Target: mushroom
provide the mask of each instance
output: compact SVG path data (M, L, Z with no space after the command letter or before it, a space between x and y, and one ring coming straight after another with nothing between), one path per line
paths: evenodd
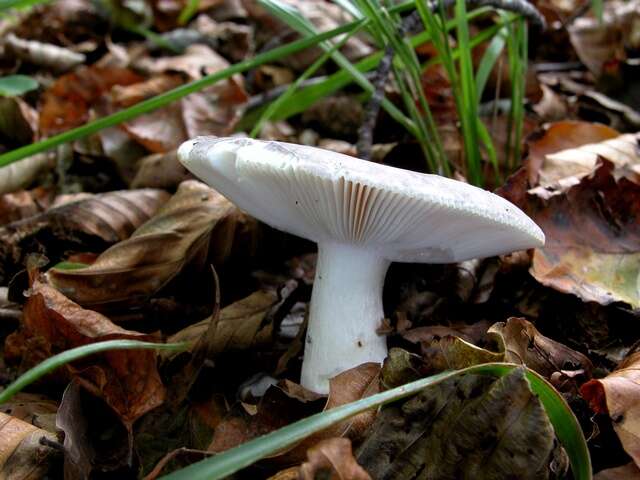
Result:
M319 393L327 393L330 379L339 373L366 362L383 362L387 355L386 338L378 332L384 317L382 298L383 283L390 262L450 263L478 257L485 257L544 245L544 235L538 226L518 208L503 198L468 184L435 175L423 174L374 163L313 147L244 138L198 137L179 146L178 157L187 169L216 189L251 215L276 228L315 241L318 245L318 257L309 315L301 382L304 387Z

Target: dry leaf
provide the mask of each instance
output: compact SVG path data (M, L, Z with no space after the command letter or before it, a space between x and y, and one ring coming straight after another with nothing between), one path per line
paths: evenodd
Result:
M314 480L320 478L330 480L371 480L369 474L358 464L353 456L350 439L344 438L330 438L321 441L307 451L308 461L300 466L299 480Z
M53 192L46 188L42 187L38 187L29 191L22 190L12 193L7 193L0 196L0 226L16 221L33 216L41 212L51 204Z
M58 452L50 447L41 444L39 440L43 437L55 443L57 439L54 434L38 428L26 422L0 412L0 479L38 480L46 477L50 464Z
M23 260L28 253L36 252L46 254L53 261L57 261L65 251L75 249L101 251L109 245L129 237L133 231L150 217L168 199L168 194L162 190L143 189L139 190L117 191L86 197L79 201L68 203L52 208L41 214L0 227L0 283L5 283L10 275L23 268Z
M56 45L30 40L19 38L14 33L9 33L5 38L5 45L8 50L18 58L38 66L48 68L58 72L65 71L82 64L86 61L85 55Z
M634 463L632 462L628 464L623 466L602 470L594 476L594 480L640 480L640 468Z
M54 84L43 93L40 114L40 131L43 136L52 135L86 123L90 118L90 109L101 102L105 102L105 97L115 85L129 85L143 81L142 77L127 69L119 68L109 68L93 65L89 67L83 66L68 74L59 77Z
M553 429L539 400L531 391L523 369L518 369L499 379L470 375L459 376L433 386L402 402L396 402L382 409L372 427L367 438L357 451L357 461L376 479L453 478L493 479L498 478L547 479L554 445Z
M523 364L549 379L556 373L564 372L568 375L572 372L579 374L586 380L590 379L593 367L591 361L584 355L570 348L543 335L529 322L523 318L511 317L506 322L497 322L488 331L500 336L505 346L505 356L504 361L519 364Z
M131 183L131 188L157 188L174 189L183 181L188 179L191 175L186 169L178 160L176 150L172 150L165 153L152 154L139 160L139 166L134 178Z
M640 352L633 352L615 370L603 379L589 381L581 387L580 392L596 413L608 415L612 422L613 427L621 442L624 449L634 461L636 465L640 467Z
M106 317L96 312L84 309L65 297L51 286L36 279L31 287L24 310L23 327L21 332L23 357L30 358L38 357L45 358L72 348L100 341L119 339L132 339L144 341L157 341L156 336L123 329L115 325ZM137 418L161 404L164 398L164 389L156 367L156 353L149 350L116 350L92 356L67 366L68 371L76 377L82 386L95 395L101 397L118 415L129 429Z
M48 153L40 153L21 160L0 168L0 194L9 193L14 192L31 184L43 170L52 168L55 164L54 159Z
M55 419L58 408L58 404L54 401L43 395L20 392L13 396L9 401L5 402L0 405L0 412L29 423L39 428L55 434L56 432L56 426Z
M625 61L626 57L626 49L634 50L640 46L640 41L638 37L638 27L640 20L640 2L635 0L627 2L617 1L605 2L602 20L592 16L579 16L568 28L571 42L581 60L596 77L600 76L608 63Z
M75 301L83 305L100 305L143 300L154 294L171 280L192 260L206 258L210 243L215 243L216 238L222 239L221 248L226 249L233 238L235 208L229 201L214 190L195 180L182 182L177 192L151 219L142 225L126 240L122 241L103 252L91 266L82 269L70 270L51 269L47 274L51 284Z

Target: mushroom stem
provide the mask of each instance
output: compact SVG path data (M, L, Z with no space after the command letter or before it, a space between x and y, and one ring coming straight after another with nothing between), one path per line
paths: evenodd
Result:
M390 262L382 257L378 251L348 244L322 242L318 244L319 250L311 302L302 372L301 384L307 389L320 393L329 393L329 379L346 370L367 362L381 363L387 356L386 338L376 333L384 317L382 302L382 292L385 275Z

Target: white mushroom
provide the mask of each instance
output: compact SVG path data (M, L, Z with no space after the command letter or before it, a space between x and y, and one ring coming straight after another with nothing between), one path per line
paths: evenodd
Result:
M187 168L253 216L274 227L317 242L319 251L311 303L301 382L308 389L322 393L328 393L329 379L343 371L366 362L382 362L387 354L386 338L377 332L383 319L382 290L386 272L391 261L431 263L449 263L544 245L544 235L538 226L519 209L501 197L461 182L386 166L312 147L242 138L198 137L183 144L178 151L179 158Z

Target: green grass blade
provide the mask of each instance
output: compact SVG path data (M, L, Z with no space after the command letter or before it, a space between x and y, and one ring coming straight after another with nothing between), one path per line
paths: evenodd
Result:
M200 0L188 0L187 4L184 7L180 13L178 19L178 24L183 25L187 24L191 19L198 11Z
M105 128L111 127L157 109L186 96L234 75L285 56L315 45L319 41L327 39L348 32L358 25L354 22L323 33L296 41L258 55L253 58L235 64L225 69L195 81L185 84L139 103L133 106L98 119L80 127L62 133L30 145L25 146L0 155L0 168L16 161L53 148L61 144L79 139L95 133Z
M23 389L43 376L68 363L96 353L113 350L132 349L180 350L187 347L188 343L178 343L168 344L136 341L134 340L110 340L90 344L68 350L51 357L30 369L5 388L0 394L0 404L6 402Z
M481 98L490 74L505 47L508 34L508 29L504 26L492 39L481 60L476 73L476 89L478 98Z
M4 12L5 10L14 9L19 9L34 6L36 5L50 2L52 0L0 0L0 12Z
M266 457L292 446L310 435L362 412L412 395L427 387L462 374L479 374L502 376L521 366L509 364L483 364L452 372L445 372L426 378L332 409L319 413L207 459L163 477L166 480L212 480L221 479ZM543 377L528 369L527 376L533 392L537 394L543 404L558 437L569 457L573 475L576 480L591 480L591 464L585 438L575 416L563 398Z

